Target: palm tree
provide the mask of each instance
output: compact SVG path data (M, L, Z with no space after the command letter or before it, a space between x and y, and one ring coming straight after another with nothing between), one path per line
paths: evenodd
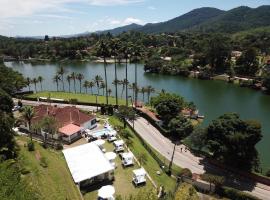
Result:
M145 97L146 89L147 88L143 87L141 88L141 92L143 96L143 103L145 99Z
M32 131L30 131L31 127L31 123L34 116L35 116L34 109L30 106L25 106L23 109L23 118L27 121L30 135L31 142L32 140Z
M125 59L125 79L128 80L128 62L130 51L130 50L127 43L126 44L122 46L121 51L121 52L123 55ZM126 93L126 106L128 106L128 81L122 83L127 85L125 85Z
M111 53L114 58L115 79L114 80L115 90L116 106L118 106L118 84L119 82L117 76L117 56L119 56L120 44L120 40L118 39L114 39L113 41L112 39L111 46Z
M89 81L85 80L83 84L83 87L85 88L85 92L87 95L87 89L89 86Z
M70 92L70 88L71 80L72 79L71 75L67 75L66 79L68 83L69 88L69 92Z
M38 78L37 79L40 84L40 86L41 92L43 90L42 85L42 83L44 79L42 76L38 76Z
M106 58L111 56L110 55L109 45L107 44L102 40L99 42L97 53L97 54L103 58L104 66L105 83L106 95L106 103L108 106L108 94L107 77L107 65ZM103 95L104 97L104 94Z
M95 84L92 80L91 82L90 80L89 85L91 92L92 96L93 94L93 88L95 85Z
M65 91L64 84L64 75L66 72L63 66L60 66L60 67L57 72L59 76L60 75L61 76L62 86L62 90Z
M31 80L28 76L26 79L26 84L28 87L30 93L31 87Z
M74 92L76 93L76 78L77 76L75 72L72 72L70 76L71 76L71 78L73 81Z
M127 87L128 83L129 83L127 79L124 79L122 82L121 80L122 88L121 98L123 98L123 94L125 89L127 89Z
M112 91L109 87L108 92L109 98L111 95Z
M59 81L61 80L59 75L57 74L55 74L53 78L53 82L55 82L57 87L57 91L58 91L59 85Z
M81 92L81 85L82 81L84 78L83 74L79 73L79 75L78 73L76 77L78 81L79 79L80 89L80 94Z
M137 87L138 89L137 76L137 65L142 55L141 53L142 47L140 46L134 46L133 49L133 54L132 54L134 62L135 62L135 107L136 107L138 99L138 92Z
M99 92L100 84L103 80L101 76L97 75L95 77L95 82L97 86L98 94L99 96Z
M130 84L129 85L129 89L133 90L132 91L132 97L134 100L136 88L136 84L134 83Z
M155 89L151 86L147 86L146 90L147 94L148 104L150 101L150 97L151 93L154 93L155 91Z
M104 89L105 91L106 86L104 82L101 82L100 86L100 90L101 88L103 91L103 97L104 95L104 91L105 93Z
M33 82L35 89L36 94L37 93L37 89L36 86L38 82L37 78L33 78L32 80L32 84Z

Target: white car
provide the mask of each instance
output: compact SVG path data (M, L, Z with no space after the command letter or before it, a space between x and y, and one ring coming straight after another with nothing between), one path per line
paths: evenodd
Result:
M117 140L118 139L114 136L110 136L112 137L108 137L108 141L111 142L113 142Z

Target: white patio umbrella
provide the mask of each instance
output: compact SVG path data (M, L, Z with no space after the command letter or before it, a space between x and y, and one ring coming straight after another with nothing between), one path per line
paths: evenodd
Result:
M110 185L108 185L101 187L98 191L98 197L105 199L107 199L112 198L115 192L115 191L114 187Z
M99 139L92 142L99 146L103 146L101 145L105 144L105 141L101 139Z
M116 153L112 152L107 152L106 154L105 152L105 157L109 160L114 160L116 157L117 156Z

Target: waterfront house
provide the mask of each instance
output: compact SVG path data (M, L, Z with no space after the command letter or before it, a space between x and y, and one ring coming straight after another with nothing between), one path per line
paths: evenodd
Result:
M60 136L62 137L63 141L68 142L66 143L71 143L75 141L80 138L81 138L81 132L85 130L86 129L92 129L97 126L96 121L96 116L94 115L88 115L82 112L77 108L74 106L69 106L61 108L60 107L47 105L42 104L42 105L37 106L34 108L35 112L35 116L33 119L33 124L40 122L43 118L47 116L55 118L58 128L58 134L55 134L57 138Z

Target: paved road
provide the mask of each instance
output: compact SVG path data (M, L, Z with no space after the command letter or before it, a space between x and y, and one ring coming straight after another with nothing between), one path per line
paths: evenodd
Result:
M174 145L171 141L166 138L154 127L150 124L143 118L139 117L136 121L135 119L134 127L138 134L155 149L169 160L171 159ZM189 168L193 173L202 174L206 171L205 169L212 171L217 171L217 168L206 163L199 163L204 158L194 156L192 153L187 150L185 152L185 146L181 145L177 145L174 157L174 163L179 166L183 168ZM270 200L270 187L266 185L255 183L255 187L250 187L250 181L246 180L240 180L236 179L232 182L238 182L239 187L235 186L235 187L251 194L260 198L264 200ZM240 189L242 188L252 188L250 189ZM132 126L132 122L128 122L131 124ZM227 174L222 174L225 175Z

